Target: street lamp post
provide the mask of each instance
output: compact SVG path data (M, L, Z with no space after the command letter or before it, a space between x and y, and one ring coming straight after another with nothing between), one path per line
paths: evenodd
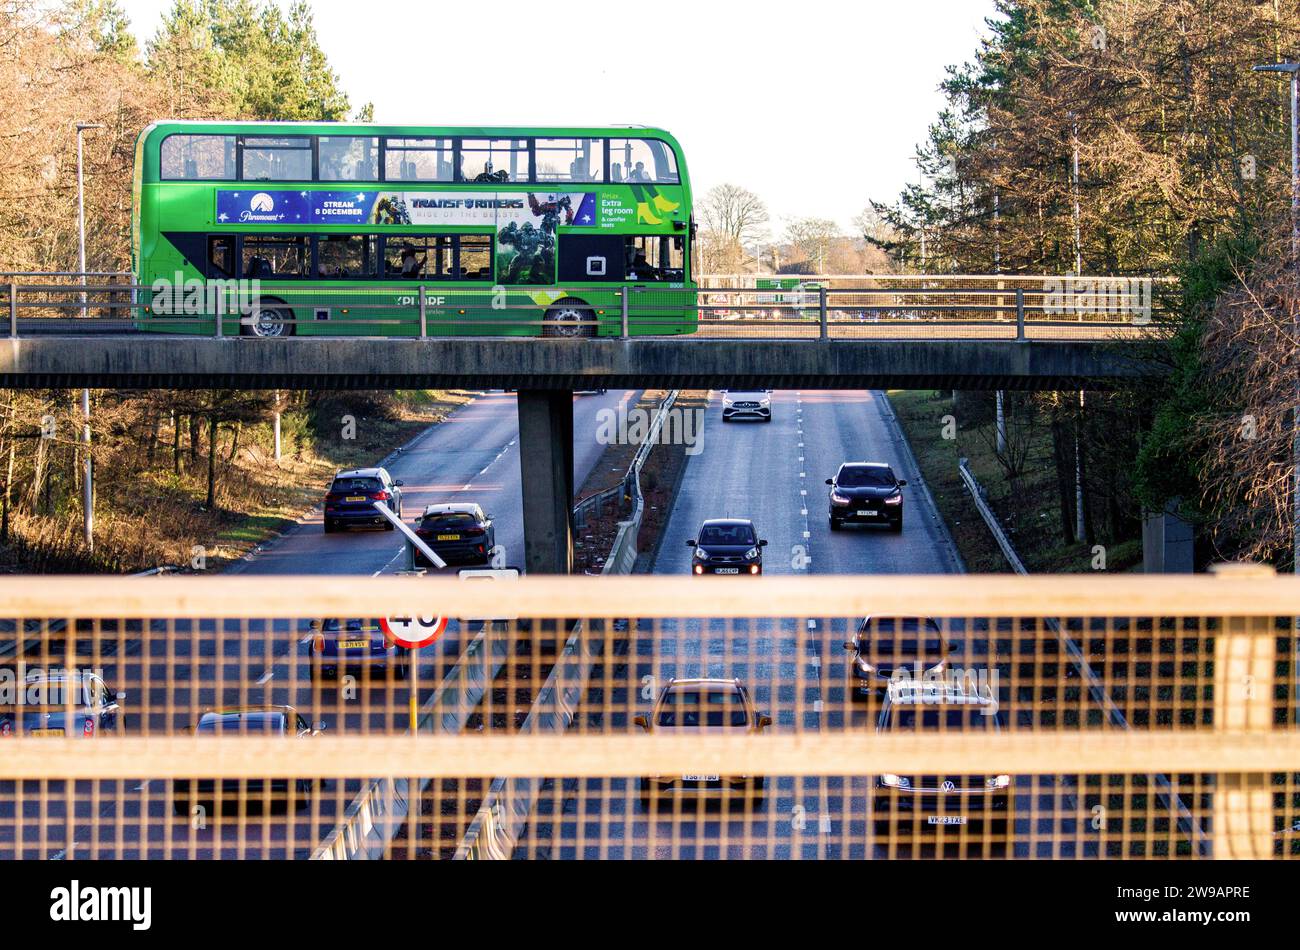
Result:
M1300 270L1300 63L1287 62L1254 66L1252 71L1285 74L1290 79L1291 107L1290 140L1292 164L1291 186L1292 190L1292 267ZM1297 396L1292 418L1293 438L1293 571L1300 575L1300 379L1297 379ZM1293 326L1293 337L1300 338L1300 322Z
M88 549L93 551L93 467L90 448L90 404L88 388L83 388L81 394L81 408L83 420L82 438L84 455L83 490L83 531L84 541ZM83 288L80 297L81 317L86 317L87 297L84 289L86 282L85 215L83 161L83 132L103 128L103 124L78 122L76 126L77 160L78 221L79 263L79 280Z

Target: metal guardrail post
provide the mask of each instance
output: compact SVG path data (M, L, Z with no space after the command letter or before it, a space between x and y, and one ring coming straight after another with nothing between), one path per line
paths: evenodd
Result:
M1022 342L1026 341L1025 330L1025 295L1023 287L1017 287L1016 292L1016 306L1017 334L1016 338L1017 342Z
M8 285L9 295L9 325L11 338L17 336L17 286L16 282L11 280Z
M224 330L223 326L224 320L225 298L223 294L218 294L218 302L214 310L214 321L215 325L214 336L219 339L223 337Z
M419 287L419 307L420 329L420 339L427 339L427 309L426 286L422 284Z
M630 291L628 287L624 286L621 293L621 339L629 339Z
M819 288L819 338L825 340L829 338L828 329L828 309L827 288L823 283Z

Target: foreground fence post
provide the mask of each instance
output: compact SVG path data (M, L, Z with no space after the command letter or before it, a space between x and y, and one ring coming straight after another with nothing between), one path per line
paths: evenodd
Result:
M1016 288L1016 310L1017 332L1016 340L1023 343L1026 340L1025 329L1025 293L1022 287Z
M17 336L17 286L15 281L9 281L9 322L10 332L9 334L11 338Z
M1215 642L1214 669L1214 731L1263 733L1272 730L1277 635L1270 617L1227 617ZM1213 795L1213 858L1218 859L1268 859L1274 857L1273 790L1268 774L1217 773ZM1228 565L1214 572L1231 577L1259 569ZM1273 571L1266 569L1259 576L1272 576Z
M629 338L630 295L629 288L623 285L621 295L621 338L625 340Z
M818 302L819 310L819 338L825 340L829 338L828 329L828 298L827 289L824 284L818 287L819 298Z
M419 308L420 330L420 339L427 339L427 310L426 285L419 285Z

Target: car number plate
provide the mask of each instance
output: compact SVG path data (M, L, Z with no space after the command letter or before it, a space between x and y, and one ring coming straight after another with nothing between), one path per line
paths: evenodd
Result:
M739 568L718 568L715 573L720 574L733 575L739 573Z
M366 500L365 496L348 496L344 499L349 503L356 502L362 502Z
M363 639L354 639L352 640L342 640L338 642L339 648L346 649L362 649L370 647L370 641Z
M709 782L720 780L718 775L691 774L682 776L684 781Z
M857 516L862 517L873 517L877 515L877 513L875 510L867 509L865 510L859 510L856 512Z
M438 541L456 541L460 540L460 534L440 534L436 536Z
M43 737L64 736L66 732L62 729L46 728L39 728L28 731L28 735L36 737Z
M927 820L929 825L963 825L967 824L967 816L929 816Z

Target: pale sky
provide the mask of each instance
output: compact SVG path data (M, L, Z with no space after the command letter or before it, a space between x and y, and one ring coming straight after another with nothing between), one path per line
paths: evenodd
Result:
M972 59L994 0L857 0L719 2L712 0L594 3L571 0L471 0L461 3L366 0L313 0L319 39L354 106L373 101L376 121L447 125L648 125L666 128L681 141L698 200L711 186L728 181L751 189L766 201L777 234L787 218L814 216L835 219L846 231L870 198L892 201L906 182L917 180L913 152L943 103L937 88L947 66ZM151 37L169 0L121 0L142 43Z

